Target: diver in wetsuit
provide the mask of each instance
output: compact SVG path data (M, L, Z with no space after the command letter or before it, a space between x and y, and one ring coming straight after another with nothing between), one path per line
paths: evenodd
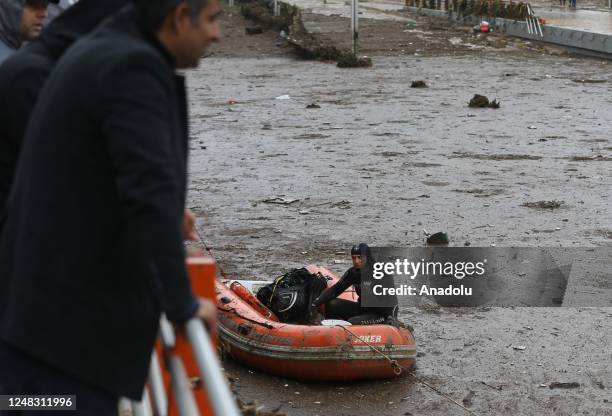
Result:
M352 247L351 252L353 267L347 270L337 283L323 292L317 299L313 301L312 306L316 310L321 304L325 304L325 314L327 319L340 319L345 320L353 324L380 324L386 322L389 317L396 318L398 309L396 297L394 306L386 307L363 307L361 304L362 273L372 267L375 261L368 245L364 243ZM342 293L352 285L359 298L357 302L350 301L336 298Z

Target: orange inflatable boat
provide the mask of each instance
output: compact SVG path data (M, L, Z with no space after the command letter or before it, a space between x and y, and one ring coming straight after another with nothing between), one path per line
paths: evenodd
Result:
M282 323L272 312L255 297L256 290L269 282L243 281L217 281L216 288L219 313L219 340L222 348L235 359L252 368L276 375L303 380L346 380L389 378L400 375L403 369L411 369L415 363L416 347L412 333L408 329L385 325L352 325L345 323L326 325L302 325ZM320 273L328 278L328 288L339 279L334 273L322 267L311 265L306 268L312 273ZM350 288L339 297L344 299L357 301L355 293Z

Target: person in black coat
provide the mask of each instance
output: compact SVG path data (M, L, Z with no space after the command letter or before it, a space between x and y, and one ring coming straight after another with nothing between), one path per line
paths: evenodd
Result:
M120 396L141 399L161 312L177 324L197 315L204 319L211 330L215 324L215 304L195 298L188 281L181 232L186 190L188 135L186 92L184 78L175 74L175 69L196 66L210 44L219 39L219 0L135 0L135 7L130 6L72 47L58 62L38 99L25 138L0 246L0 366L0 394L77 394L77 409L92 414L116 414L116 399Z
M0 67L0 139L0 218L4 213L13 180L22 143L29 119L39 94L53 67L60 57L73 43L96 27L100 22L128 4L129 0L82 0L62 14L46 28L40 38L28 44L7 59Z

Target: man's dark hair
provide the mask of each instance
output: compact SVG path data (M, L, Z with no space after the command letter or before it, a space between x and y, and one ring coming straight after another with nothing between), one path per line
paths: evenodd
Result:
M55 4L59 3L59 0L24 0L24 5L35 8L38 8L47 7L49 3L51 3Z
M141 15L146 26L149 30L156 31L160 28L166 16L173 12L178 5L185 2L190 6L194 21L200 13L203 8L207 5L209 0L135 0L135 3L140 15Z

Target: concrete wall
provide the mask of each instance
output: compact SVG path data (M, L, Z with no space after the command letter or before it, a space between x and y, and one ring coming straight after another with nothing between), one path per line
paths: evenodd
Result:
M612 59L612 35L565 28L551 25L541 25L543 37L533 34L528 34L527 25L524 21L518 21L500 18L492 19L494 24L498 31L507 35L545 42L561 46L566 47L575 52L596 56L608 59ZM475 25L480 23L481 18L473 16L458 17L456 13L449 13L445 11L411 7L406 7L408 11L416 12L433 17L448 18L455 21L462 21L468 24Z

